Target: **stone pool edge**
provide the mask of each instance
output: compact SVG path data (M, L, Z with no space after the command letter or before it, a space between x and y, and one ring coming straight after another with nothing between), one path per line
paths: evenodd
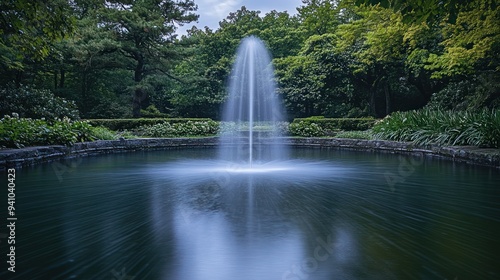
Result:
M28 166L63 159L113 153L143 150L190 147L216 147L219 141L219 137L206 137L204 138L146 138L136 139L102 140L90 142L77 143L70 147L59 145L31 147L19 149L6 149L0 150L0 171L4 171L9 168ZM467 163L500 168L500 149L486 149L468 146L443 147L439 146L418 146L409 142L400 142L380 140L368 140L337 138L306 138L282 137L283 142L293 147L334 148L369 151L383 151L392 153L430 155Z

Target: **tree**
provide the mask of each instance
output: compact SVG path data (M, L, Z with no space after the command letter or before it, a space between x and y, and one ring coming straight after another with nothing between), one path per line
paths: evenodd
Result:
M220 22L220 28L215 31L206 28L202 30L195 27L188 31L188 35L183 37L180 43L189 48L190 57L176 65L174 74L186 83L176 82L166 91L170 99L167 103L170 108L169 113L177 116L206 117L218 118L220 106L226 97L226 83L236 51L241 39L251 35L257 36L264 40L274 57L285 57L293 54L297 54L300 49L304 35L297 17L290 17L288 13L272 11L260 18L260 12L249 10L244 6L237 11L229 14L225 19Z
M286 12L271 11L264 16L262 20L263 25L263 29L260 31L259 36L262 40L266 41L274 58L280 58L295 55L299 52L306 38L306 32L301 26L301 22L297 16L291 16Z
M351 53L355 60L351 65L351 69L367 87L370 94L370 101L371 113L378 116L376 103L376 93L382 88L385 96L385 114L389 114L392 109L392 95L390 87L391 82L389 78L395 75L390 75L402 67L402 58L404 54L403 37L404 33L404 29L400 14L394 12L388 9L377 7L362 7L357 9L357 13L361 18L340 26L337 33L341 39L338 42L339 51Z
M349 77L349 64L352 62L342 53L337 52L335 45L338 39L335 34L313 35L307 41L298 55L276 60L276 66L280 91L284 96L285 103L290 114L295 117L304 117L314 115L321 115L329 117L337 117L352 116L364 110L362 102L353 92L353 86Z
M429 100L432 94L433 103L439 100L448 100L455 99L460 96L461 103L468 106L456 106L453 108L478 108L495 104L500 98L496 84L499 78L498 70L500 70L498 53L500 46L500 8L494 0L474 0L470 1L460 0L443 1L433 0L418 1L414 0L406 1L355 0L359 4L371 4L386 7L402 14L404 23L408 26L405 36L405 42L409 48L405 64L410 79ZM461 96L463 92L468 92L468 96Z
M49 55L53 43L71 34L73 30L74 19L67 1L61 0L51 0L47 1L37 0L32 1L28 0L17 0L15 1L4 1L0 2L0 65L3 78L14 80L19 84L22 77L21 75L27 64L41 61Z
M355 0L355 2L358 6L363 5L379 5L384 8L389 8L402 13L404 22L408 23L415 22L420 23L426 21L432 21L437 19L438 21L444 17L450 22L454 22L461 8L469 2L468 0L449 0L445 1L437 0L363 0Z
M440 30L437 25L424 22L405 23L402 14L391 9L384 8L380 6L363 6L352 8L356 15L353 20L339 26L336 33L341 39L337 45L340 51L345 52L353 56L353 61L351 65L353 83L359 91L368 93L371 115L382 117L396 110L407 110L421 107L429 100L433 92L440 89L436 82L430 80L431 72L425 69L430 52L439 49Z
M442 33L444 40L440 43L444 47L442 52L433 52L429 56L427 69L434 71L432 76L439 79L444 76L465 75L472 74L478 70L483 71L499 71L500 69L498 54L500 50L500 8L494 1L486 0L475 0L464 6L457 16L455 23L443 23Z
M130 78L133 74L127 68L130 64L129 59L124 59L118 51L120 43L113 39L108 31L99 27L96 11L85 9L86 14L76 14L77 19L75 31L72 36L53 44L52 52L36 70L36 81L37 87L51 89L58 95L76 102L82 117L87 118L120 117L131 117L131 110L130 106L131 101L130 94L127 88L133 87L133 82Z
M304 5L298 8L298 16L302 23L302 28L306 30L306 31L309 36L314 35L320 35L328 33L333 33L335 29L339 23L339 10L338 1L332 0L302 0Z
M195 20L199 17L193 13L197 8L192 0L173 1L169 0L135 0L118 2L120 1L107 2L103 8L98 11L99 25L110 34L111 38L119 43L117 50L129 63L128 68L134 71L133 104L133 117L139 117L142 106L152 88L151 81L145 78L157 75L162 75L169 78L176 79L169 71L172 65L173 61L180 58L180 53L173 48L173 44L176 38L175 32L177 24L184 24Z

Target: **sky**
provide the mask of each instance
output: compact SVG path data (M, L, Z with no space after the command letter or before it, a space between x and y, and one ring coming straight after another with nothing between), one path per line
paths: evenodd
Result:
M275 10L280 12L285 11L292 15L297 13L296 8L302 5L302 0L194 0L198 7L198 9L196 13L200 15L197 23L186 24L178 29L177 34L186 34L186 30L190 29L193 25L203 30L206 25L213 30L215 30L219 27L218 23L228 16L230 12L234 12L238 10L243 6L250 10L257 10L261 11L261 16L263 16L270 11Z

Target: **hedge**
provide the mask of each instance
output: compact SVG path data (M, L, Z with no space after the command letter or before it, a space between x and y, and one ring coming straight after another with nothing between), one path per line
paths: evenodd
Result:
M136 129L143 126L151 126L159 124L169 123L172 124L177 123L198 122L204 122L213 121L209 118L140 118L138 119L91 119L87 120L91 125L96 126L102 126L115 131L131 130Z
M140 136L155 137L191 137L212 136L217 134L219 130L219 122L210 120L208 121L192 121L172 123L167 122L165 123L161 123L150 126L143 126L138 129L138 133Z
M366 130L372 128L376 121L374 118L335 118L313 117L307 118L296 118L291 124L297 124L302 123L302 125L307 125L311 126L313 123L326 133L340 130L345 131L361 131Z

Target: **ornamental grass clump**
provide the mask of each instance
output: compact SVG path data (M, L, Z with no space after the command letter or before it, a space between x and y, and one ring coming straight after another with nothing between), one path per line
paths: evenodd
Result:
M450 146L471 145L475 146L500 148L500 114L499 110L484 110L475 112L467 111L448 111L425 109L417 111L396 112L387 117L376 124L373 129L374 136L378 138L399 141L410 141L418 144L425 145L434 144L446 146Z

